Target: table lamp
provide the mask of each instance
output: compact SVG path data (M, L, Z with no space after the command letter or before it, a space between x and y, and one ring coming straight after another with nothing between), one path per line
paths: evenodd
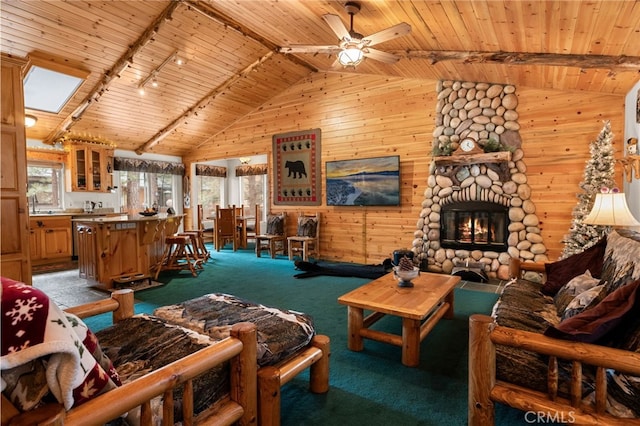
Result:
M624 193L620 192L617 188L611 189L603 188L601 192L596 195L593 207L590 213L584 218L583 223L590 225L597 225L617 227L635 227L640 226L640 222L633 216L628 207Z

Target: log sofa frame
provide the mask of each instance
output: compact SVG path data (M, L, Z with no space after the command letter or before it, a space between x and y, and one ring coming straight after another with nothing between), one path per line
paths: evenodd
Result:
M310 344L292 357L275 366L262 367L258 372L257 362L256 327L250 323L238 323L232 327L231 337L194 353L122 386L105 393L67 412L60 404L52 404L20 414L3 395L2 400L2 424L76 425L105 423L137 407L141 407L141 425L152 425L152 417L150 400L157 396L163 395L163 425L173 425L173 389L180 385L184 386L183 401L183 424L250 425L258 424L267 426L280 424L280 387L310 366L310 390L315 393L326 393L329 388L329 337L321 335L314 336ZM219 401L196 417L193 413L193 378L226 361L230 361L231 369L230 377L231 385L229 396ZM132 290L124 289L113 292L111 298L70 308L65 311L84 318L112 311L113 323L134 315L134 294Z
M495 421L494 403L500 403L527 412L544 415L548 419L586 425L640 425L640 419L617 418L605 412L607 395L606 369L613 369L636 376L640 376L640 353L633 352L591 344L573 342L547 337L543 335L497 325L490 316L475 314L469 318L469 366L468 425L473 426L482 426L493 425ZM547 380L547 394L505 382L496 379L496 345L505 345L549 356ZM596 367L595 404L586 404L581 399L582 364L587 364ZM557 396L558 387L558 359L568 360L572 366L570 400ZM511 269L511 277L521 277L523 272L530 271L544 274L545 269L543 263L522 263L512 260Z

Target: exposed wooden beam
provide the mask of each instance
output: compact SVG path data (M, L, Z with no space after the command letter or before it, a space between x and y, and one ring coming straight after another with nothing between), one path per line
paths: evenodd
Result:
M133 61L134 57L144 46L150 42L160 29L163 24L170 19L174 11L180 4L180 0L172 0L165 9L143 33L134 44L130 46L127 50L111 68L111 69L104 73L101 79L75 110L64 119L47 137L43 142L49 144L53 144L60 140L63 140L65 135L69 130L82 116L91 104L98 101L101 96L106 92L112 81L122 73Z
M182 0L187 6L207 17L235 30L241 34L261 44L271 51L279 52L281 47L240 23L221 13L209 7L206 2L195 0ZM313 72L317 72L319 70L309 63L300 58L293 56L285 56L292 62L307 68Z
M255 69L276 53L280 51L280 47L246 27L240 23L212 9L205 3L200 1L184 0L178 0L183 2L186 6L208 18L216 21L265 46L270 52L263 56L240 72L234 75L218 87L214 89L206 95L200 101L174 120L167 126L154 135L152 138L136 149L136 153L141 154L156 145L166 137L189 117L207 106L210 101L217 96L222 93L234 83ZM302 59L293 56L285 55L289 60L308 69L312 72L316 72L319 70Z
M237 73L203 97L200 101L189 109L179 117L174 120L167 126L161 130L148 141L135 150L136 154L141 154L153 147L165 138L182 123L199 110L204 109L209 103L214 98L226 90L236 82L243 78L275 54L275 51L270 51L241 71Z
M562 66L582 68L590 68L605 69L618 72L629 71L640 71L640 56L624 56L588 55L541 53L493 52L445 51L434 51L411 50L407 51L395 51L389 52L404 58L428 59L433 64L445 61L457 61L467 63L490 63L508 65L531 65Z

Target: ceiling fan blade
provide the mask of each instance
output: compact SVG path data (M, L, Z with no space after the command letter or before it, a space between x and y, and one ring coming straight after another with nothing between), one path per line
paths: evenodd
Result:
M332 45L292 45L279 48L279 52L284 53L323 53L332 54L337 52L341 50L340 46Z
M363 38L363 41L369 41L368 46L372 46L376 44L409 34L411 31L411 26L408 24L403 22Z
M400 57L394 54L389 53L374 49L369 48L365 48L363 51L364 56L381 62L391 64L395 63L399 61Z
M350 40L351 38L349 31L344 24L338 15L326 14L322 16L326 22L337 36L339 40Z

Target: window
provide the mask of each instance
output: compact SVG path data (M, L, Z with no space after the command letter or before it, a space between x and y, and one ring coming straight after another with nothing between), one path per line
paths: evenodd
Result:
M121 192L121 211L131 213L136 212L155 206L161 208L167 206L167 201L175 199L175 189L177 185L176 179L181 177L172 174L158 173L150 173L134 171L120 171L119 176ZM174 202L172 207L176 208L176 203Z
M250 213L253 214L254 212L255 205L265 206L266 195L267 191L267 176L265 173L260 175L256 175L240 176L240 194L242 203L245 207L250 209ZM265 220L266 214L263 207L261 212L263 217L259 220Z
M27 194L32 212L44 210L63 210L63 164L54 162L38 162L30 161L27 165L28 184L27 189Z
M222 204L223 196L223 190L226 178L222 177L199 175L197 179L198 202L203 205L203 215L205 218L215 216L215 206L218 204Z

